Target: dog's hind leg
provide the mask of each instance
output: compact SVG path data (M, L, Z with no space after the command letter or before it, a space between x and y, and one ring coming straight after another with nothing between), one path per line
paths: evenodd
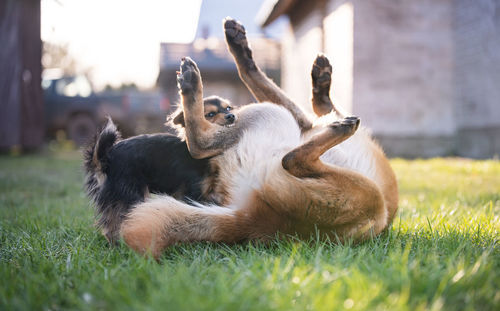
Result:
M240 77L249 90L259 102L271 102L283 106L289 110L297 121L302 131L306 131L312 127L312 124L300 107L287 97L285 93L271 80L262 72L253 59L252 52L248 44L245 30L242 24L235 20L227 17L224 21L224 28L226 41L229 49L235 60Z
M216 241L216 233L214 230L214 222L217 220L222 221L227 218L230 222L233 218L233 214L231 209L220 210L221 208L210 210L210 208L195 207L179 201L169 196L161 196L136 205L127 216L121 226L121 236L126 244L140 254L149 254L158 259L164 249L172 245L180 242L209 241Z
M313 136L309 141L289 152L282 160L283 167L290 173L297 177L301 177L301 178L319 174L321 168L324 168L324 164L320 161L319 157L329 149L347 139L355 133L359 125L359 118L355 117L348 117L341 121L337 121L326 127L319 133Z
M387 212L381 191L374 182L356 172L333 165L329 165L322 162L319 157L327 150L352 136L358 127L360 120L356 117L349 117L340 122L336 122L326 127L304 144L296 148L283 157L282 162L283 168L296 177L300 179L299 185L307 199L303 205L294 210L290 211L294 217L304 224L317 225L325 234L337 236L342 240L351 238L358 240L363 240L374 234L380 233L387 224Z
M273 236L280 227L282 219L261 200L256 196L250 199L246 206L239 210L215 206L208 206L202 205L192 206L176 200L169 196L161 196L136 205L131 211L123 222L121 228L121 235L126 244L137 252L143 254L149 254L158 259L164 249L177 243L202 241L231 243L235 243L247 240L265 240Z

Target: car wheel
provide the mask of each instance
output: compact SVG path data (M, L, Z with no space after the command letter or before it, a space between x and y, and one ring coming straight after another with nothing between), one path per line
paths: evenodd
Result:
M91 138L96 132L96 128L97 128L95 120L90 116L86 114L78 114L71 117L67 125L67 132L68 136L77 146L81 146L89 142Z

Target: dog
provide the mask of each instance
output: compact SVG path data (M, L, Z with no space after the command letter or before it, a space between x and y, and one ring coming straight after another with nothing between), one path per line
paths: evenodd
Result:
M193 159L188 152L187 146L182 134L177 135L163 134L141 135L122 140L119 132L110 117L107 123L85 150L84 155L84 164L86 175L85 189L88 195L94 203L98 217L97 224L109 242L114 243L119 239L119 229L124 216L129 213L133 205L144 200L150 193L159 193L168 194L180 200L187 202L195 201L209 203L218 203L215 196L209 196L210 190L204 180L214 175L207 159ZM234 123L236 119L231 105L227 100L214 96L204 98L204 111L206 120L219 126L228 126ZM185 126L183 112L181 108L173 113L168 123L181 130Z
M191 206L170 196L160 196L135 205L121 225L121 235L126 244L138 253L151 255L158 259L164 249L176 243L202 241L233 243L250 240L267 240L277 235L297 234L301 237L309 237L314 234L341 242L349 241L360 242L380 234L391 223L397 210L398 194L396 178L382 150L359 125L359 118L343 116L329 99L332 69L326 56L318 55L311 73L313 80L313 108L320 117L312 121L258 68L253 59L243 26L232 19L225 19L224 26L227 45L234 58L241 78L260 103L247 105L237 111L238 119L232 127L223 127L206 121L203 112L203 89L200 71L192 59L186 58L181 62L178 84L184 113L187 148L195 159L210 159L219 166L219 174L214 182L225 189L227 203L223 205L198 204Z

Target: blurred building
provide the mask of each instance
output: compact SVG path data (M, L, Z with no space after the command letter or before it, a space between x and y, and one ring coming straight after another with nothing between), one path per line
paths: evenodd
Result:
M332 96L337 104L356 115L361 116L363 125L370 127L389 155L410 157L452 155L472 157L489 157L500 154L500 0L403 0L399 1L387 0L312 0L308 1L288 0L270 0L259 16L261 26L266 27L279 17L285 15L289 17L291 27L282 38L282 86L290 97L310 111L310 69L316 54L321 51L328 55L333 64L333 85Z
M181 57L190 56L198 65L202 74L205 96L216 95L229 99L236 105L243 105L255 101L253 97L240 80L232 57L227 50L224 39L222 20L227 16L231 16L241 21L245 25L252 47L255 51L255 57L261 67L276 83L280 83L281 48L279 42L275 39L283 34L283 23L279 22L264 33L256 21L255 17L263 1L245 1L247 2L228 0L204 0L201 6L195 42L186 44L172 43L162 43L160 51L160 69L158 84L166 93L174 108L179 100L176 82L176 73L179 69Z
M223 39L213 38L204 39L200 38L189 44L167 43L161 43L159 84L166 93L174 108L179 101L178 92L176 82L176 72L179 68L181 58L185 56L190 56L198 65L202 74L203 83L205 96L217 95L230 100L235 105L243 105L256 101L239 78L237 70L232 57L227 50L225 43ZM276 41L263 38L254 38L252 41L252 47L256 50L255 54L260 56L256 58L266 74L279 84L280 76L280 45Z

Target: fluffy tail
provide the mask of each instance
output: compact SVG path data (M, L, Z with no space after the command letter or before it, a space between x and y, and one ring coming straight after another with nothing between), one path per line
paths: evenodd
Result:
M108 116L108 121L101 131L97 134L93 140L84 151L84 164L86 175L86 186L87 194L96 202L97 202L100 189L106 177L105 173L108 162L108 154L109 150L115 143L121 139L121 136L112 120Z
M192 206L168 196L160 196L136 205L131 211L121 225L121 235L126 244L139 253L152 255L156 260L165 248L177 243L201 241L235 243L251 239L265 240L274 235L280 228L280 218L275 215L273 210L258 204L253 200L245 207L235 210L228 208L210 205L202 205Z

